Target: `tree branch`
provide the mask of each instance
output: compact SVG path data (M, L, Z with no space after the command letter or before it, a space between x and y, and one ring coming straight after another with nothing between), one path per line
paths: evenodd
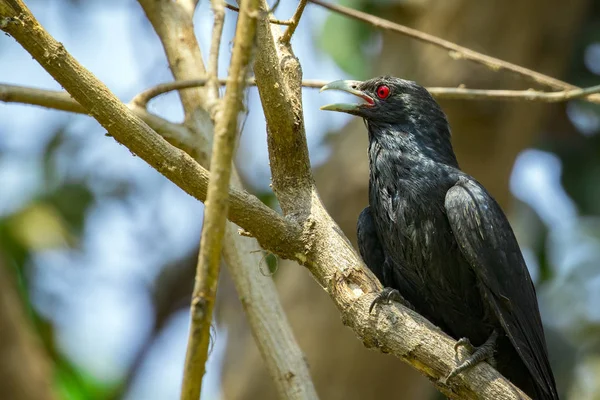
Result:
M214 17L211 45L209 54L208 87L208 94L212 103L210 108L214 107L219 97L218 67L219 59L219 55L225 15L224 6L224 0L212 0L211 3L213 11Z
M454 59L463 59L483 65L495 72L500 71L508 71L518 75L538 84L546 86L554 89L565 90L571 90L578 89L576 86L529 69L500 59L483 54L435 36L356 10L346 7L318 0L308 0L312 3L320 6L342 15L370 24L377 28L404 35L449 51L449 55ZM600 95L590 95L586 100L596 103L600 103Z
M291 25L293 22L290 20L281 20L273 18L269 18L270 23L281 25ZM230 4L226 3L225 2L225 7L230 10L237 12L239 12L239 8Z
M311 189L314 185L307 148L302 111L301 86L301 76L299 72L299 63L295 56L287 57L280 56L279 52L285 52L289 55L285 44L278 41L280 35L274 36L268 18L262 18L259 22L257 34L258 49L254 64L254 70L259 93L267 122L269 148L278 148L281 152L289 151L287 158L270 156L273 188L285 215L294 218L302 219L302 214L307 212L305 205L310 203ZM261 10L266 10L268 6L264 0Z
M300 21L300 19L304 11L305 7L307 3L307 0L299 0L299 4L294 14L290 20L290 24L283 34L280 39L282 43L289 43Z
M482 89L450 88L434 87L426 89L437 99L454 100L479 100L514 101L541 102L550 103L563 102L578 99L594 103L597 103L595 94L600 93L600 85L584 88L578 88L553 92L546 92L531 90L486 90Z
M221 110L215 112L215 139L212 152L211 174L212 178L209 182L200 247L199 260L192 297L191 310L191 323L185 364L181 400L197 400L200 395L210 339L210 330L220 268L220 259L226 222L228 191L237 132L237 117L243 106L243 98L246 78L249 67L256 29L256 12L258 8L258 0L245 0L241 6L237 26L229 75ZM213 51L218 55L223 22L223 8L218 0L212 0L215 11L215 25L211 50L212 69L209 81L217 90L216 73L217 64Z
M188 71L194 71L194 77L205 75L206 70L194 31L193 17L197 1L185 1L138 0L148 18L160 39L168 59L170 68L176 80L191 79ZM192 118L195 112L202 112L207 109L208 103L207 97L202 89L192 91L180 92L186 118Z
M365 344L393 354L409 363L436 382L437 387L451 398L478 399L526 399L528 398L487 364L481 364L444 385L436 381L455 367L453 341L418 314L398 305L379 308L375 315L368 315L368 307L381 287L375 277L364 266L346 239L322 207L311 185L309 203L299 203L298 208L313 206L301 226L291 218L284 218L266 207L254 197L235 189L230 190L230 217L239 225L254 235L265 248L283 257L299 261L308 267L320 283L329 293L340 310L344 323L350 326ZM13 36L45 69L119 141L189 193L203 200L206 192L207 173L188 156L165 142L116 98L106 87L72 58L57 41L51 38L35 20L20 0L0 0L0 28ZM271 30L263 25L268 21L260 21L261 36L258 41L261 50L270 52L265 59L275 61L271 66L280 77L281 67L286 71L285 77L297 76L279 58L273 41L264 43L260 40L267 34L272 35ZM291 133L298 128L293 112L290 119L282 122L283 133ZM281 87L290 101L299 90L299 78L296 89L293 83ZM305 148L294 148L295 153L288 153L284 155L291 160L290 154L306 152ZM293 144L304 139L288 137L283 140ZM274 157L284 156L270 145L270 151ZM312 180L309 171L308 184ZM289 103L293 105L296 111L298 104ZM291 115L283 112L282 117ZM274 121L268 121L272 128ZM297 133L303 135L303 129Z

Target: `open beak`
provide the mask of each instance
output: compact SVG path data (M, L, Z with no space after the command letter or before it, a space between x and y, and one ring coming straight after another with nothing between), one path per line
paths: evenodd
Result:
M371 107L375 104L373 98L356 88L363 82L350 80L339 80L330 83L324 86L320 90L320 92L327 90L337 90L346 92L362 98L366 102L357 104L347 103L339 103L326 105L319 108L322 110L338 111L342 112L353 113L364 107Z

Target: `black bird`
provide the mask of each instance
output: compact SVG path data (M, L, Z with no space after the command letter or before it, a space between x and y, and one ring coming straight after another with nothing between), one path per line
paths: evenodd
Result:
M449 378L483 360L491 361L502 374L534 399L558 399L554 378L548 359L545 339L534 286L508 220L498 204L480 183L460 169L451 144L450 128L444 112L426 89L413 82L393 77L380 77L365 81L334 81L320 90L336 89L356 95L365 101L360 104L331 104L321 109L350 113L363 118L368 129L370 169L369 190L369 205L361 213L358 222L358 243L362 258L386 288L373 304L394 299L403 301L455 339L472 351L471 357L452 371Z

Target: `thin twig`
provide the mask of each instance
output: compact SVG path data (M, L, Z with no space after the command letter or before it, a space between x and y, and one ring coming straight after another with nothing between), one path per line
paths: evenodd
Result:
M594 94L600 93L600 85L583 89L579 88L571 90L566 90L554 92L546 92L531 90L533 89L519 91L517 90L488 90L478 89L456 88L431 87L426 89L437 99L456 100L486 100L509 101L525 101L555 103L578 99L594 102L591 98Z
M146 108L150 100L158 96L172 91L205 86L208 80L207 78L202 78L204 79L180 80L159 84L144 91L136 95L130 102L141 107ZM222 79L218 80L219 85L226 85L226 80Z
M462 59L474 62L485 66L495 72L505 70L526 78L534 82L554 89L563 90L569 90L578 89L577 87L566 82L548 76L532 70L497 58L486 55L435 36L366 13L346 7L318 0L308 0L312 3L328 9L332 11L370 24L378 28L392 32L398 33L436 46L449 51L449 55L454 59ZM594 95L587 100L596 103L600 103L600 95Z
M290 23L288 27L285 31L280 38L280 42L285 44L290 42L291 39L298 25L308 0L299 0L298 6L294 14L290 20Z
M220 259L225 231L228 206L229 184L232 168L232 163L237 133L237 117L243 106L243 93L256 32L256 22L255 14L258 9L258 0L244 0L239 15L229 75L222 108L215 119L215 139L212 152L211 175L213 179L209 181L201 240L198 266L191 304L191 323L188 341L181 395L181 400L197 400L200 395L210 339L210 330L220 268Z
M47 108L83 114L87 113L84 107L82 106L65 91L39 89L35 88L5 84L0 84L0 102L13 103L17 103L35 105Z
M506 101L526 101L554 103L578 99L594 102L596 101L591 100L592 95L600 92L597 85L586 89L579 88L568 90L553 92L549 92L537 91L532 89L526 90L501 90L471 89L460 87L456 88L436 87L430 87L426 89L437 99L450 100L483 100ZM131 102L145 108L148 102L155 97L174 90L179 90L206 85L207 79L199 79L195 80L169 82L157 85L140 93L133 98ZM323 87L329 81L319 80L302 80L302 87L317 89ZM249 86L255 86L256 82L254 78L249 78L246 83ZM223 79L219 79L218 83L223 86L227 81Z
M282 20L273 18L269 18L269 22L273 24L282 25L291 25L293 22L290 20ZM239 8L228 3L225 3L225 7L230 10L237 12L239 12Z
M212 0L211 4L214 16L213 30L209 55L208 72L208 80L207 84L208 88L208 95L211 103L209 107L214 110L215 105L219 98L218 66L219 62L219 55L225 15L224 6L224 0Z
M275 12L279 6L281 1L282 0L276 0L273 5L269 8L268 8L266 12L267 14L271 14ZM266 2L265 3L266 5Z

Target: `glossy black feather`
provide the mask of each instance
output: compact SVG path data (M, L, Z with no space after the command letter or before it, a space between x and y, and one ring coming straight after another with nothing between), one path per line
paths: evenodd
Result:
M383 250L380 243L373 218L371 214L370 207L366 207L360 214L357 225L357 236L359 247L359 251L365 263L369 268L377 277L380 281L384 281L383 272L383 267L385 260Z
M544 393L537 393L540 398L557 398L554 379L547 357L546 343L539 314L535 290L517 242L509 223L500 207L481 185L473 180L463 177L446 194L445 204L450 225L462 253L474 269L484 296L491 305L497 317L514 347L536 381L538 388L546 389Z
M450 142L450 130L444 113L427 91L415 83L391 77L382 77L361 83L357 88L375 100L373 106L360 106L351 112L365 119L369 135L370 180L369 185L369 207L363 211L358 222L359 249L364 260L386 287L398 289L403 297L420 313L457 340L467 336L475 346L483 344L494 330L501 333L497 343L497 369L535 399L558 400L552 373L548 361L543 331L534 288L509 223L497 203L475 180L460 170ZM391 88L390 96L384 100L376 98L376 90L382 83Z

